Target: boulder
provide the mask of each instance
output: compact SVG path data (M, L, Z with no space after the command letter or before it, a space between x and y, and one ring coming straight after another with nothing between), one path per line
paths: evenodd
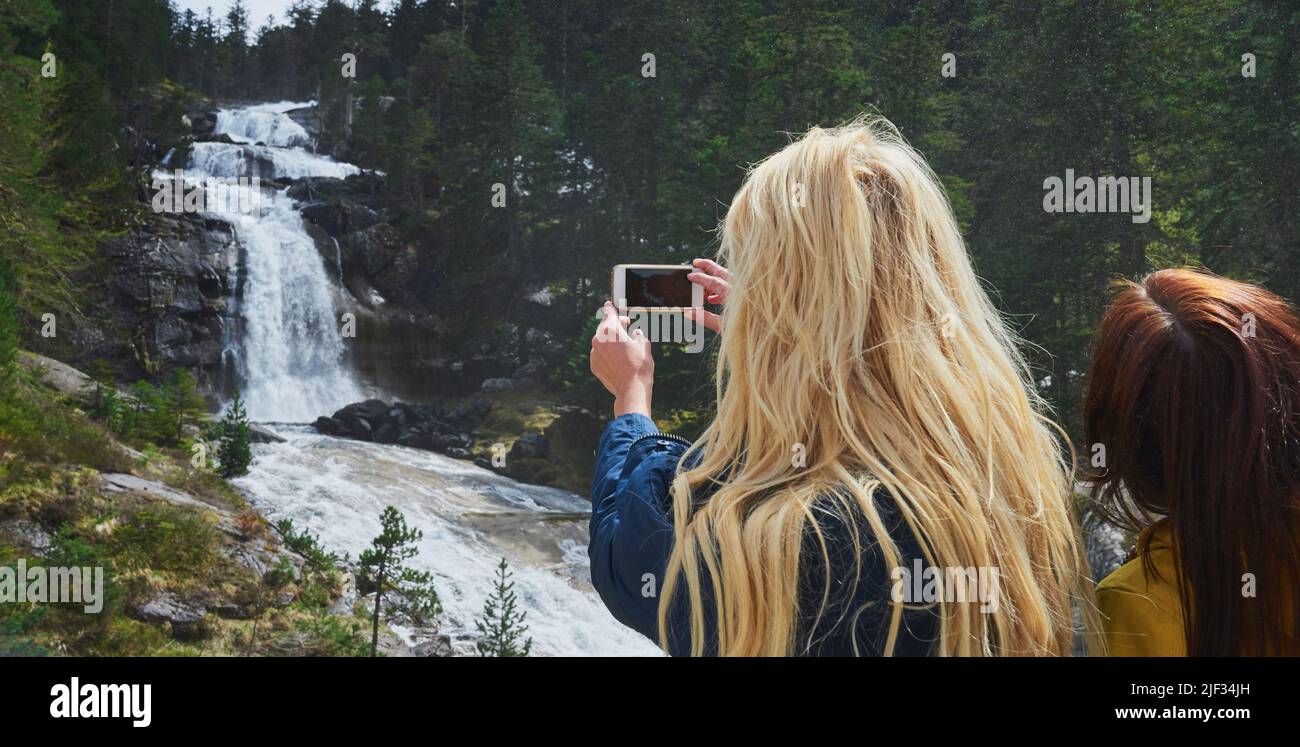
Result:
M295 180L288 190L288 196L295 201L304 202L323 200L332 194L337 192L345 180L332 177L306 177Z
M549 443L546 437L539 433L529 433L522 436L514 442L508 454L508 460L545 458L549 453Z
M17 519L6 521L0 521L0 545L9 545L24 548L36 555L43 555L51 546L53 538L41 525L33 521L25 519Z
M376 443L393 444L397 443L403 432L402 426L393 420L383 420L374 430L373 438Z
M230 144L239 144L226 133L212 133L207 133L194 135L194 142L212 142Z
M192 134L198 139L198 137L212 134L215 128L217 120L217 115L216 111L199 109L189 111L186 116L190 122Z
M18 363L24 369L37 375L43 383L62 393L77 396L88 396L97 386L90 376L73 367L48 357L20 351L18 355Z
M207 610L204 605L195 601L182 599L170 592L163 591L144 601L128 605L126 611L128 616L143 622L154 623L168 623L171 627L173 637L179 640L194 640L206 637L208 631L205 622Z
M365 418L355 414L347 414L336 418L343 426L343 435L356 440L369 441L374 441L374 427L371 422Z
M285 114L295 122L304 128L310 138L315 141L321 137L322 123L316 105L290 109Z
M415 657L432 657L445 658L455 656L450 636L443 634L439 634L417 643L412 650Z
M343 424L331 417L321 416L313 424L317 431L323 434L333 436L344 436Z
M280 436L272 430L264 426L257 424L250 424L250 440L254 443L283 443L287 440Z
M319 433L382 443L392 443L431 451L444 452L455 449L465 453L457 458L469 458L468 450L473 446L473 438L468 434L478 425L491 409L491 401L478 399L453 407L396 402L391 405L380 400L369 400L345 406L329 417L322 416L313 423Z
M495 378L489 378L484 380L481 386L481 390L485 392L495 392L508 391L515 388L515 383L511 378L497 377Z
M349 415L364 418L370 420L379 420L388 414L392 408L388 403L378 399L371 399L348 405L333 414L337 420Z

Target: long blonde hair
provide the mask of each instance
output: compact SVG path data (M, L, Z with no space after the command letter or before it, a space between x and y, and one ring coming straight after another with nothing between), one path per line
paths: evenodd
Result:
M721 225L720 259L732 276L717 367L717 414L683 463L673 484L675 541L659 606L661 645L668 647L667 615L677 593L689 601L691 653L704 653L707 590L713 595L717 651L723 655L785 655L801 653L811 642L798 640L800 618L822 612L799 608L799 566L805 562L829 562L817 514L832 510L854 529L863 518L889 569L900 567L900 554L872 497L879 488L889 491L931 568L996 568L1000 597L991 614L978 604L938 602L938 655L1057 655L1070 653L1076 606L1090 619L1096 613L1071 499L1072 468L1039 399L1015 340L977 281L943 190L923 159L882 119L860 119L839 129L815 129L751 169ZM904 603L892 600L884 653L892 653L902 624ZM799 557L807 529L822 551ZM819 590L825 608L830 589Z

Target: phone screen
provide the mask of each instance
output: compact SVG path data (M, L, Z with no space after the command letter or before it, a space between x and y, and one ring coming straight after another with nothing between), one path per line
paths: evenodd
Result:
M628 307L690 307L692 303L693 285L687 277L691 270L687 267L667 269L655 268L639 268L627 267L625 271L625 279L626 303Z

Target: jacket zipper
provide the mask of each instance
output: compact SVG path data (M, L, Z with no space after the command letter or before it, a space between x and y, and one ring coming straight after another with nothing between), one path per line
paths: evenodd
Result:
M655 433L643 435L635 439L629 446L629 450L638 443L644 440L653 439L666 439L680 444L688 448L693 445L690 441L674 434L666 433Z

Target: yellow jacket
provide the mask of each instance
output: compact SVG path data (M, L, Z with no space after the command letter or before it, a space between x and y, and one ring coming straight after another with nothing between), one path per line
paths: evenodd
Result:
M1158 577L1151 577L1146 572L1146 561L1140 556L1119 567L1097 586L1097 599L1111 656L1187 656L1180 599L1176 583L1174 560L1169 540L1168 525L1160 525L1154 532L1148 529L1152 536L1150 562Z

